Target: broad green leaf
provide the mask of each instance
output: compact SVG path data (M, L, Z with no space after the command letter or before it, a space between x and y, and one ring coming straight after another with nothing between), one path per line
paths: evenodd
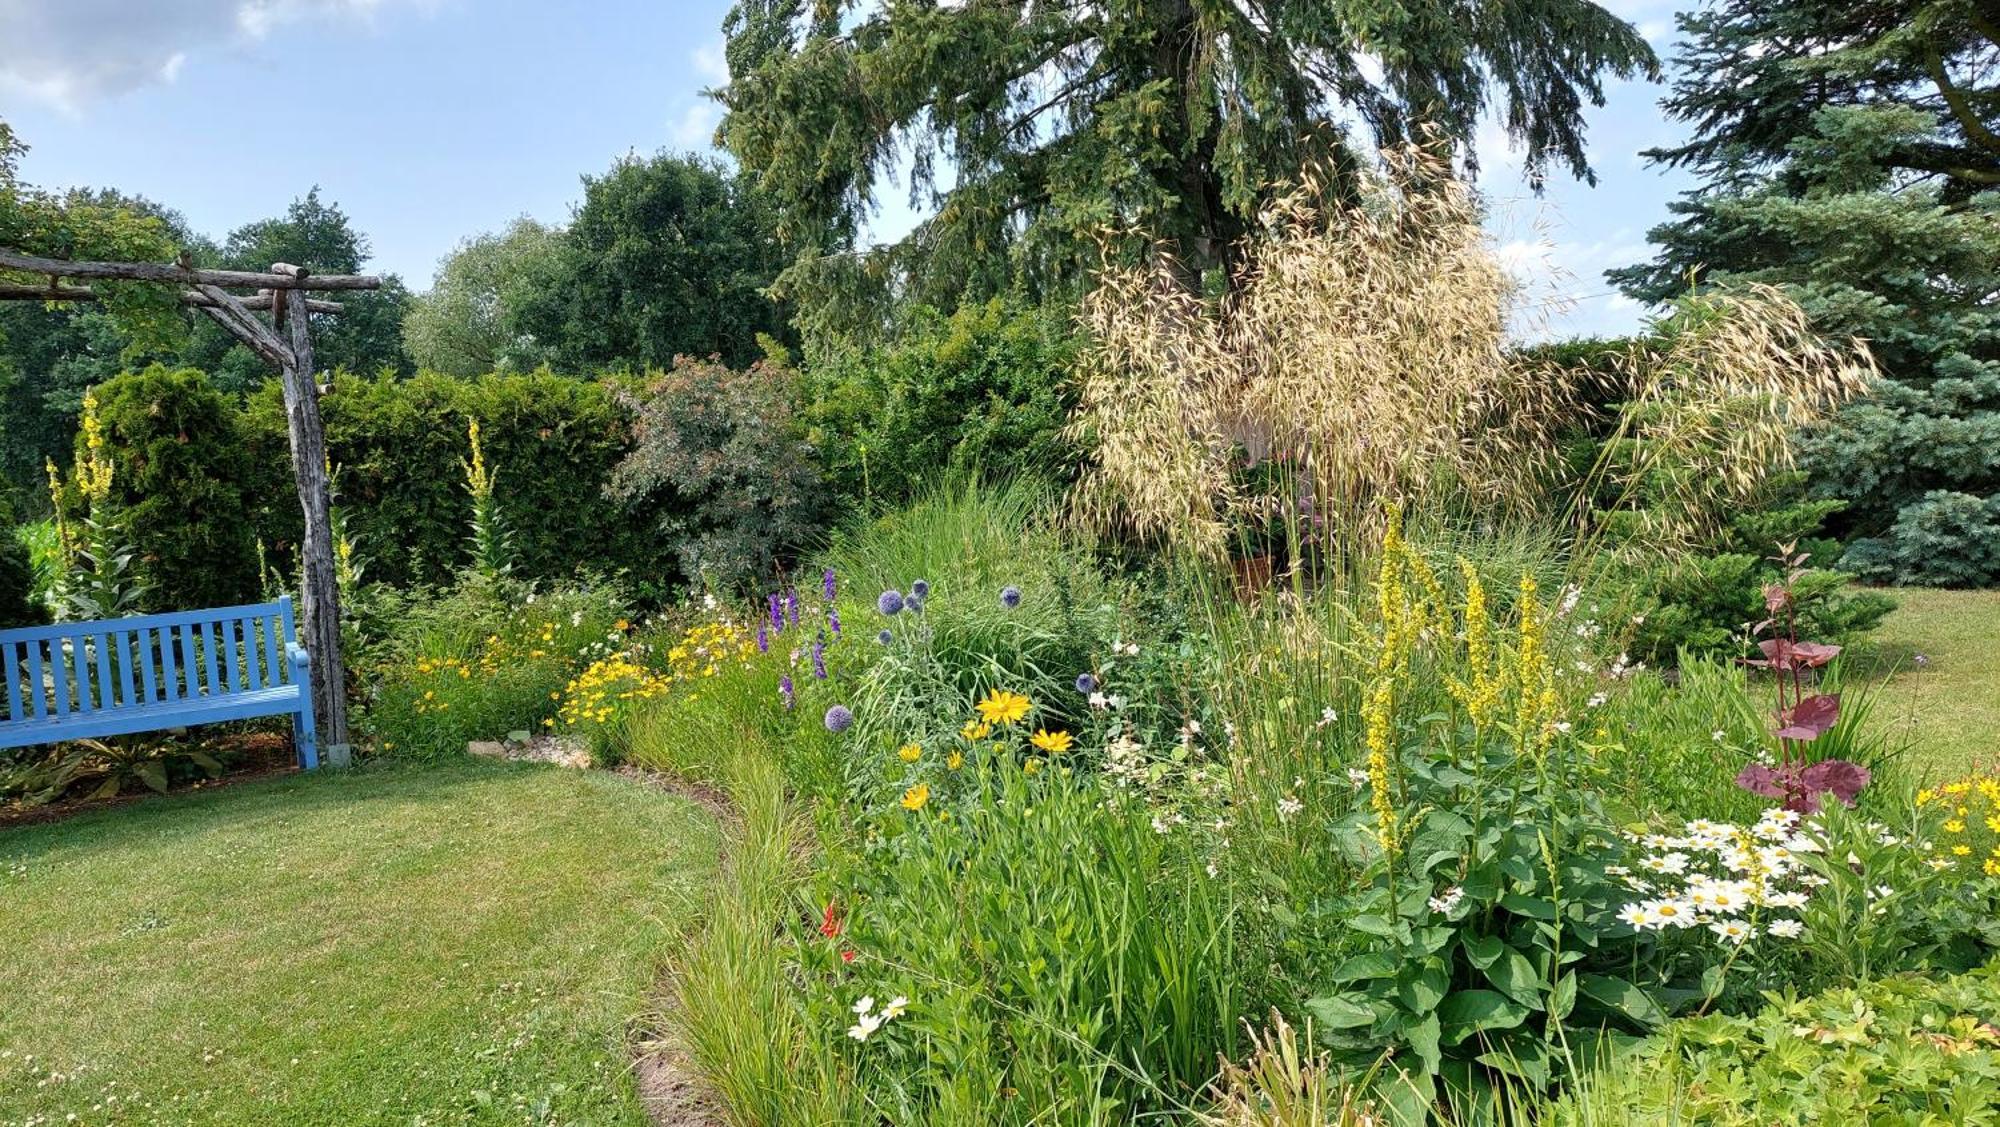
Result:
M1599 974L1585 974L1579 978L1579 989L1584 996L1644 1027L1650 1028L1663 1023L1667 1016L1653 996L1645 990L1626 980Z
M1516 1027L1525 1019L1529 1011L1498 992L1482 989L1455 991L1441 1003L1437 1011L1442 1024L1445 1044L1455 1045L1475 1032Z
M1436 1012L1429 1012L1418 1022L1405 1027L1404 1035L1411 1049L1423 1063L1427 1072L1434 1073L1440 1068L1442 1056L1440 1045L1441 1023Z
M1350 957L1337 966L1330 977L1337 985L1356 981L1395 976L1401 966L1400 961L1387 951L1370 951Z
M1498 960L1507 948L1503 940L1494 936L1470 936L1463 939L1462 944L1470 961L1476 968L1484 970Z
M1542 920L1553 921L1557 918L1555 906L1548 900L1519 893L1511 892L1501 897L1501 906L1518 914Z
M1413 965L1406 968L1398 981L1398 996L1405 1009L1412 1013L1427 1014L1433 1011L1446 994L1450 985L1450 977L1440 965L1418 966Z
M1550 993L1548 1001L1548 1011L1553 1018L1560 1020L1567 1018L1574 1006L1577 994L1577 975L1573 972L1567 972L1559 977Z
M1528 959L1513 947L1504 945L1496 960L1484 969L1487 980L1509 997L1532 1010L1542 1009L1542 994L1548 990L1548 984L1536 971Z
M1374 1008L1346 994L1311 999L1304 1003L1305 1010L1326 1029L1346 1029L1372 1025L1377 1015Z

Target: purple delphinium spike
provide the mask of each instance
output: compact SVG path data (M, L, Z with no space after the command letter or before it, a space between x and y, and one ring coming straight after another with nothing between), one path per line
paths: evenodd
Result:
M795 702L794 688L792 679L788 673L780 679L779 691L787 711L791 710L794 706Z
M828 676L824 658L825 645L823 640L815 640L811 650L811 656L813 671L815 678L824 680Z
M823 577L823 599L830 603L836 598L836 575L834 569L829 567L824 570Z
M797 627L799 619L799 602L795 590L788 589L785 598L786 619L788 627Z
M843 705L835 704L826 711L823 722L826 728L831 732L837 734L844 732L851 726L854 720L854 716L850 709Z
M767 653L769 646L769 635L767 625L760 621L756 634L756 643L759 653Z
M828 619L832 632L836 639L840 636L842 627L836 608L828 607Z
M769 619L771 627L775 630L782 631L784 627L780 597L774 593L768 596Z

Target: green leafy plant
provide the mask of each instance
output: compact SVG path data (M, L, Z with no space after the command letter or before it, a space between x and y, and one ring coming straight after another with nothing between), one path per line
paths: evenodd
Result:
M1635 1054L1596 1074L1579 1092L1545 1112L1542 1121L1557 1124L1656 1122L1712 1123L1722 1127L1763 1127L1768 1124L1979 1122L2000 1104L2000 1082L1992 1063L2000 1045L2000 964L1953 978L1898 976L1802 997L1794 993L1772 993L1763 1009L1745 1016L1708 1015L1674 1022Z

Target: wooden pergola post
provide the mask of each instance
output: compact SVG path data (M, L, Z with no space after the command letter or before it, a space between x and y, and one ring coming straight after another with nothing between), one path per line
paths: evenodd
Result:
M329 764L344 765L350 757L350 741L345 698L345 675L340 642L340 606L334 566L326 444L313 363L310 314L340 312L338 303L309 298L310 291L376 289L379 278L347 275L314 276L302 267L276 262L269 273L195 269L184 260L176 264L65 261L26 255L0 248L0 269L47 277L47 287L0 282L0 300L91 301L99 296L86 286L62 285L62 279L152 282L180 287L180 301L203 312L279 370L295 479L303 517L302 560L302 633L311 658L313 703ZM258 288L254 298L230 294L226 288ZM253 315L253 310L271 312L270 324Z

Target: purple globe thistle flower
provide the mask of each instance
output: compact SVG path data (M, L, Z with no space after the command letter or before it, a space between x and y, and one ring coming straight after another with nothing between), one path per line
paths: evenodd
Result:
M775 630L782 631L784 627L780 597L774 593L767 596L770 626Z
M901 612L905 605L905 600L902 594L895 589L883 591L879 596L876 604L879 612L886 616L893 616Z
M823 640L815 640L811 650L811 656L813 671L815 678L823 680L828 676L824 658L825 645Z
M850 709L843 705L836 704L830 707L824 715L824 724L828 731L838 735L847 730L854 723L854 716Z
M767 653L769 646L769 633L767 625L760 621L756 633L756 643L759 653Z
M794 685L791 677L788 673L780 679L779 690L786 710L789 711L794 707L795 701Z
M795 590L788 589L785 598L785 605L787 625L791 627L797 627L799 619L799 602Z
M1018 587L1010 585L1003 588L999 596L1002 606L1010 610L1018 607L1022 599L1022 593Z
M836 596L836 575L834 569L830 567L824 569L823 578L823 597L826 602L832 602Z
M829 625L836 639L840 636L842 628L841 622L836 608L828 607L828 619Z
M926 605L926 599L913 593L905 599L905 608L914 613L922 613Z
M1075 683L1076 691L1080 694L1088 696L1096 691L1099 683L1093 674L1086 672L1077 677Z
M921 599L927 598L930 590L930 586L927 580L919 578L913 581L910 586L911 594Z
M887 629L881 629L876 636L876 640L881 644L885 646L890 644L893 639L891 631Z

